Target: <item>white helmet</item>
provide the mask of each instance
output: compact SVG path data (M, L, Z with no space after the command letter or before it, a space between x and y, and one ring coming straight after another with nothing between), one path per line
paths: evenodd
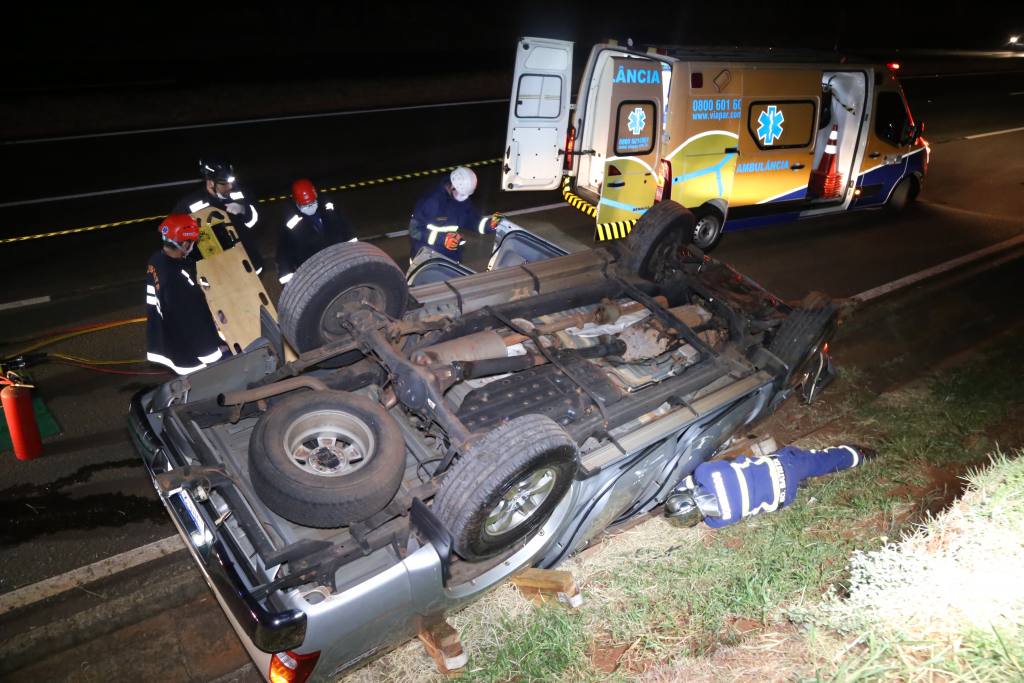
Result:
M457 201L462 202L469 198L473 193L477 186L477 179L476 175L471 169L461 166L454 169L450 175L450 181L454 191L453 196Z

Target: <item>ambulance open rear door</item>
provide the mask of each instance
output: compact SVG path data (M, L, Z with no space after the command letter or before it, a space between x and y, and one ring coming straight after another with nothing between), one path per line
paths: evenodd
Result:
M664 108L671 72L670 66L656 59L631 56L611 58L606 77L611 84L610 99L607 105L607 156L604 161L598 206L596 239L600 241L625 237L637 219L655 202L656 174L663 126Z
M570 96L573 42L538 38L523 38L518 42L512 95L509 112L506 143L502 169L502 188L506 190L549 190L559 187L562 175L565 141L570 112Z

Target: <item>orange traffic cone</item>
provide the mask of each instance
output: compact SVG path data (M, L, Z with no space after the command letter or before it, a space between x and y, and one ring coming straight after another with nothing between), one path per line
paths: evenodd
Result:
M811 173L808 189L808 195L812 198L835 198L840 196L843 182L842 174L838 173L837 147L838 137L838 125L833 125L828 142L817 169Z

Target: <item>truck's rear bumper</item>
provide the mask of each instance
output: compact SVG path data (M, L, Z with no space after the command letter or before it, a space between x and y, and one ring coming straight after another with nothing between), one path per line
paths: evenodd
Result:
M307 616L301 610L269 611L251 596L243 578L230 553L213 528L203 517L188 493L183 490L167 493L156 487L158 495L167 509L174 524L218 600L247 647L251 645L265 653L273 653L300 647L305 637ZM175 454L159 441L149 425L141 399L144 392L140 392L131 399L128 418L129 430L133 441L152 477L182 465ZM249 652L258 662L257 653Z

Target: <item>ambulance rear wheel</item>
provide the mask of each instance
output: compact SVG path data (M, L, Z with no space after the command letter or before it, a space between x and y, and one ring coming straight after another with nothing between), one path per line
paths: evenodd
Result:
M323 249L301 265L285 287L279 301L279 315L282 332L294 349L301 353L347 337L348 333L343 323L345 314L369 306L394 318L402 317L407 304L408 288L404 274L390 257L375 246L362 242L344 242Z
M720 213L712 207L701 207L693 212L696 217L696 223L693 230L693 244L703 251L708 252L716 247L722 236L723 219Z

